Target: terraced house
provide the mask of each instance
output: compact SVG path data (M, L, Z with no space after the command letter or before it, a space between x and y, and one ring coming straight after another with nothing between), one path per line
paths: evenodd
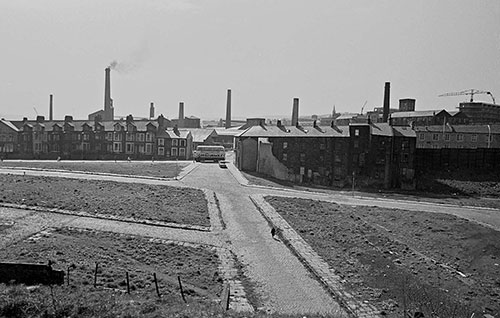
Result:
M3 120L5 119L0 119L0 158L8 158L9 154L18 152L17 145L18 147L18 137L19 129L9 121Z
M167 119L160 115L156 120L134 120L131 114L125 120L111 121L101 121L97 116L93 121L85 120L73 120L72 116L66 116L64 121L45 121L44 116L38 116L36 121L29 121L26 117L23 121L15 122L4 121L3 125L11 130L11 136L16 135L17 147L11 146L7 149L13 148L8 158L43 159L125 159L142 160L191 159L192 153L192 135L188 132L181 133L176 127L169 129L165 126Z
M312 127L292 126L283 126L279 120L277 126L267 126L263 122L245 129L237 136L236 149L236 164L241 170L259 172L283 180L287 180L298 183L311 183L329 186L344 186L354 183L358 185L377 185L389 188L404 188L411 189L415 187L414 155L415 151L415 132L409 127L398 127L383 123L356 123L345 126L318 126L315 122Z

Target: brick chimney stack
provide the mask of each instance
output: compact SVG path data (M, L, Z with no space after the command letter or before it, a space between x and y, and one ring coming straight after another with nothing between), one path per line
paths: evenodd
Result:
M183 122L184 124L184 102L179 102L179 109L178 122L178 126L180 127L184 127Z
M150 104L150 113L149 118L151 119L155 117L155 111L154 104L152 101Z
M227 98L226 111L226 115L225 128L227 129L231 127L231 89L228 89L227 92Z
M384 95L383 108L383 122L388 122L389 115L390 111L390 82L386 82L385 85Z
M112 121L114 118L114 113L113 102L111 97L110 76L110 71L112 70L108 66L105 70L105 86L104 107L104 116L103 120L107 120Z
M291 126L295 126L298 124L299 110L299 98L294 98L293 101L292 118Z
M50 94L49 99L49 120L52 121L53 119L53 96L54 95Z

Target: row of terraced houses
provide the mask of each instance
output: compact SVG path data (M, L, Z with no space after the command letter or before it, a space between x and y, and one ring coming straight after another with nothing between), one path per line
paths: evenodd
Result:
M166 119L161 116L154 120L134 120L130 114L125 120L113 121L100 121L98 117L95 121L75 120L70 116L65 116L64 121L45 121L44 116L38 116L36 121L30 121L25 118L22 122L0 120L0 152L3 158L50 159L125 159L144 160L156 159L160 160L171 159L192 159L192 136L190 130L167 127Z

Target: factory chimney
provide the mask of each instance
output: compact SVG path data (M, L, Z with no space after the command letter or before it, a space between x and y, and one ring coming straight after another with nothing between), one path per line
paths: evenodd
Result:
M391 100L391 83L389 82L385 82L384 97L384 111L382 115L382 122L386 123L389 119L390 106Z
M384 95L383 108L383 122L388 122L389 115L390 111L390 82L386 82L385 85Z
M103 120L113 120L114 118L114 114L113 101L111 97L110 76L110 71L112 70L108 66L105 70L105 86L104 107L104 116Z
M184 102L179 102L179 113L178 122L178 126L182 128L183 126L184 128L183 122L184 124Z
M53 119L53 96L54 95L50 94L49 99L49 120L52 121Z
M150 104L150 113L149 118L151 119L155 117L155 111L154 104L152 101Z
M299 110L299 100L298 98L294 98L293 101L292 118L291 126L297 126L298 122Z
M226 111L226 115L225 128L227 129L231 127L231 89L228 89L227 92L227 98Z

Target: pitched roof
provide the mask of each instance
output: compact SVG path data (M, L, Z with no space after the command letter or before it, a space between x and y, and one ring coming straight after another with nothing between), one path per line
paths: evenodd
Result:
M475 133L486 134L490 133L495 134L500 134L500 124L484 125L455 125L448 124L444 125L420 126L416 126L415 129L416 132L438 132L443 133L443 129L446 132L469 133Z
M193 142L198 143L203 143L210 135L215 134L216 134L215 129L214 129L192 128L194 129L180 129L180 131L186 130L191 132L193 138Z
M284 126L280 127L274 126L262 126L253 126L248 128L236 136L241 137L258 137L262 138L277 137L309 138L314 137L316 138L321 137L349 137L349 131L348 127L341 127L333 128L329 126L322 126L317 128L313 127L302 128L298 128L294 126Z
M189 137L190 133L190 131L188 130L180 130L176 131L179 133L174 132L173 128L172 130L165 130L166 133L170 138L175 139L186 139Z
M17 127L11 122L7 120L1 119L0 118L0 122L7 126L9 128L15 131L16 132L20 131L19 130L18 127Z
M443 109L444 110L427 110L419 111L399 112L395 112L390 114L391 118L407 118L426 117L431 117L439 115L440 115L442 112L445 116L450 114L447 111Z

